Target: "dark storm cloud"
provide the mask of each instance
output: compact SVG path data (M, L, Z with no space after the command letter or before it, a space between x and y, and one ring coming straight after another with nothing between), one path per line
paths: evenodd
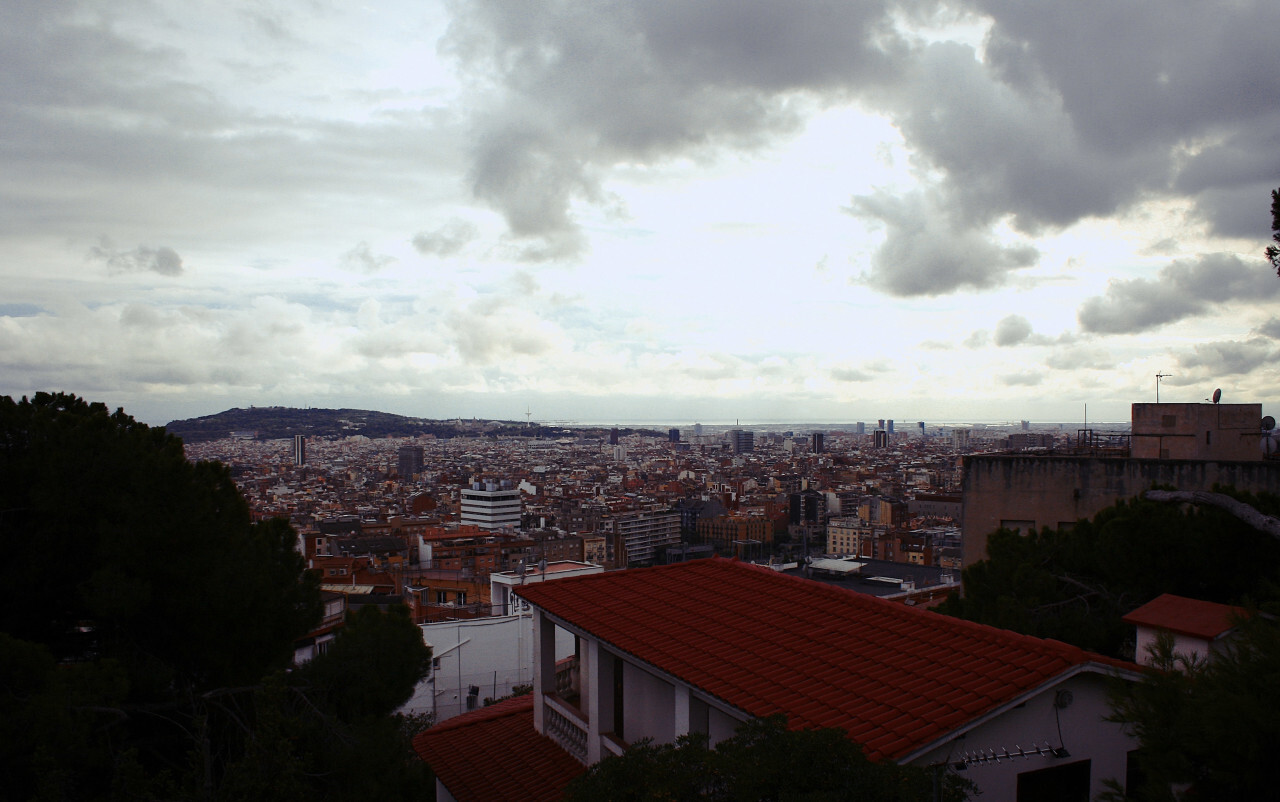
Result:
M444 44L484 97L473 118L472 187L476 196L503 213L513 238L531 243L525 258L564 258L585 246L572 204L609 204L604 185L613 166L709 156L724 148L750 151L795 131L810 113L826 104L854 102L888 114L903 133L917 167L938 179L924 203L937 213L930 224L907 225L881 210L890 198L854 199L854 211L885 221L891 233L877 257L871 284L896 295L925 295L996 286L1012 270L1034 263L1035 253L993 246L990 227L1003 220L1030 234L1116 213L1149 198L1183 194L1218 233L1255 231L1261 216L1248 205L1280 172L1280 108L1280 48L1272 47L1271 32L1280 29L1280 3L1244 2L1225 6L1182 0L1170 4L1090 2L1052 5L996 0L954 4L991 21L983 57L966 44L913 42L897 25L945 7L938 3L861 3L619 2L587 5L550 1L454 4L454 22ZM963 247L947 248L929 240L943 233ZM967 245L979 246L977 255L959 255Z
M1102 334L1123 334L1140 332L1213 311L1214 305L1228 302L1273 298L1280 290L1280 285L1259 257L1256 263L1248 263L1233 254L1218 253L1206 255L1195 260L1178 260L1163 268L1154 279L1137 279L1111 282L1105 295L1089 299L1079 308L1077 317L1083 331Z
M1176 189L1196 200L1204 217L1222 234L1242 233L1241 196L1259 191L1280 174L1280 111L1274 100L1280 93L1280 48L1275 48L1274 33L1280 26L1280 4L1255 0L1229 4L1208 4L1194 0L1117 3L1095 0L1066 4L1034 4L1011 0L974 0L972 6L994 18L987 54L996 75L1010 86L1056 97L1082 151L1095 166L1116 171L1110 194L1117 198L1140 188L1160 188L1172 179ZM1105 195L1092 200L1105 206Z
M946 210L933 205L930 197L920 193L897 197L880 193L875 195L854 197L849 211L853 216L882 223L887 231L886 240L873 257L871 273L866 277L867 284L895 296L936 296L962 289L985 289L1002 284L1010 271L1034 264L1039 254L1031 246L1003 246L981 231L958 224Z
M1272 339L1280 339L1280 318L1272 317L1254 331L1259 334Z
M152 272L167 276L180 276L183 272L183 260L172 248L163 246L158 248L140 246L130 251L117 250L108 239L102 238L97 245L91 247L88 254L88 259L104 264L110 273L115 274L130 272Z
M721 147L753 150L797 129L805 112L805 96L843 96L859 86L887 80L907 48L889 23L894 4L881 1L839 3L744 3L737 0L580 3L524 1L453 5L454 19L444 45L478 86L497 87L474 117L475 133L471 176L475 195L502 212L515 239L545 241L531 246L530 258L562 258L584 246L570 208L572 202L606 203L602 174L617 164L659 162L676 157L706 155Z

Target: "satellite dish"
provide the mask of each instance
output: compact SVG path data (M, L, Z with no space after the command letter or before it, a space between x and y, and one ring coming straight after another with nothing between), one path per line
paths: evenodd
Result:
M1271 416L1262 417L1261 426L1264 431L1270 431L1275 428L1275 419Z
M1218 404L1221 398L1222 394L1222 390L1220 388L1215 390L1212 396L1212 401L1214 404Z

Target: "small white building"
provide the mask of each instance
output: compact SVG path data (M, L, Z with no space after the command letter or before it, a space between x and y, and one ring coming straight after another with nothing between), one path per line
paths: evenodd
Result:
M1175 655L1191 660L1204 660L1216 653L1235 631L1237 619L1245 613L1243 609L1217 603L1187 598L1170 594L1164 594L1123 617L1122 621L1135 625L1137 630L1136 658L1139 663L1149 666L1152 662L1152 649L1160 633L1167 632L1173 636Z
M517 572L500 572L490 576L494 615L481 618L446 621L420 625L425 642L432 648L432 671L401 710L413 713L433 712L438 723L484 705L484 699L497 699L511 694L515 687L533 683L533 619L530 605L515 598L511 593L523 583L533 584L573 576L580 576L603 572L600 566L572 561L556 561L545 566L528 569L522 578ZM575 644L571 636L565 633L557 636L554 653L558 660L573 657Z

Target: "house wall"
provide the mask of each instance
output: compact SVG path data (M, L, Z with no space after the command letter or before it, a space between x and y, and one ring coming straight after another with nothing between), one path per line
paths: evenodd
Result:
M962 736L911 760L914 765L926 766L944 763L952 768L964 753L1016 751L1017 747L1029 748L1047 743L1054 747L1065 746L1070 755L1064 758L1034 756L1026 758L1003 759L969 767L956 773L978 785L983 802L1017 801L1017 783L1019 774L1090 759L1090 800L1105 791L1104 780L1113 779L1124 784L1128 752L1137 748L1137 741L1124 732L1122 726L1103 720L1110 710L1107 701L1107 676L1083 672L1028 699L1024 704L970 730ZM1058 689L1068 690L1072 696L1072 701L1055 716L1054 702Z
M1259 460L1263 458L1260 443L1262 413L1260 404L1164 404L1132 404L1132 424L1131 457L1143 459L1174 459L1240 461Z
M430 646L439 664L415 689L414 694L401 710L410 713L434 712L438 722L467 712L467 697L470 685L481 688L475 705L481 706L485 697L499 698L510 694L513 686L533 683L533 620L531 614L504 616L496 616L421 625L425 642ZM570 633L557 629L555 636L555 659L561 659L574 653L574 639Z
M987 558L987 536L1001 527L1027 532L1045 527L1054 528L1092 517L1118 500L1133 497L1157 484L1173 486L1181 490L1210 490L1215 483L1253 492L1280 493L1280 462L1268 461L1219 462L1064 456L980 455L965 458L963 485L962 535L964 566Z
M670 743L675 741L675 693L673 685L627 661L624 665L623 693L624 697L624 729L623 738L630 744L647 737L652 738L655 743Z
M1174 639L1174 654L1203 659L1209 657L1212 649L1210 642L1205 639L1187 635L1171 633ZM1151 665L1151 650L1157 639L1160 630L1154 628L1141 626L1137 628L1136 649L1136 661L1144 665Z

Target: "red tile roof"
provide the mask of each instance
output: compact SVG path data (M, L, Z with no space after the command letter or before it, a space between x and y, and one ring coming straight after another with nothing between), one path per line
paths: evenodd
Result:
M554 616L751 715L784 713L794 728L841 727L874 758L899 759L1050 680L1089 663L1138 670L1137 666L1083 651L1077 647L976 624L738 562L719 558L573 578L524 587L519 594Z
M428 764L458 802L501 802L506 799L536 802L561 800L566 784L584 771L585 767L547 737L536 732L533 723L533 696L523 695L450 719L417 735L413 742L414 750Z
M1164 594L1131 612L1121 620L1134 625L1168 630L1175 633L1212 640L1235 627L1235 619L1246 614L1242 608L1168 594Z

